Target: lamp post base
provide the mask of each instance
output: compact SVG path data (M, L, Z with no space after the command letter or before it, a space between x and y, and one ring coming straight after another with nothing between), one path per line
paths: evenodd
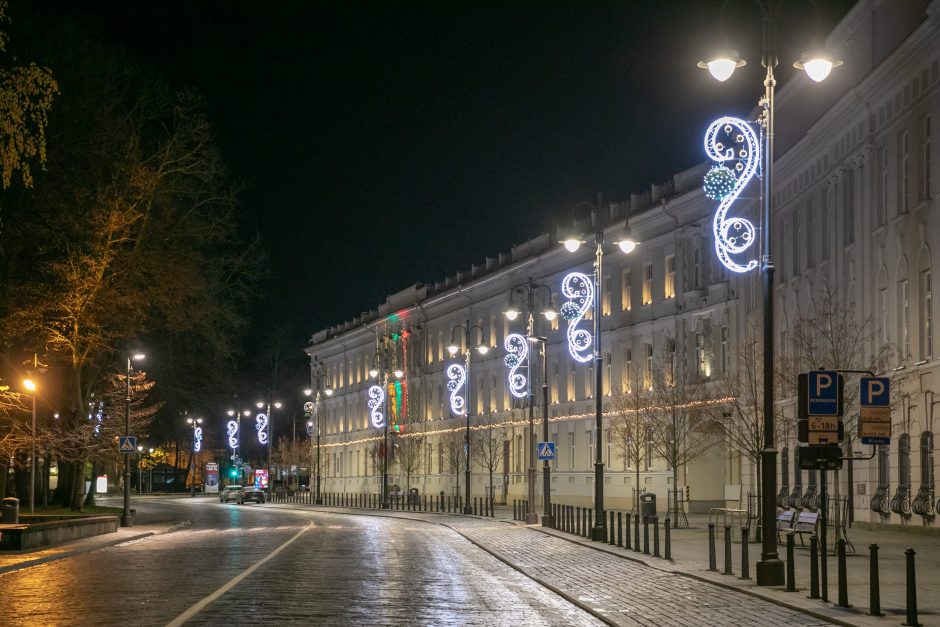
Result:
M539 524L539 517L537 513L533 512L528 512L526 516L526 521L525 519L526 524Z
M781 586L785 584L784 562L779 559L772 559L770 560L761 560L756 563L756 582L758 586Z
M134 514L132 513L130 514L122 514L120 522L120 527L132 527L134 522Z
M472 505L465 505L463 509L463 514L468 515L472 515L473 513L473 509Z
M541 524L543 527L554 528L554 515L543 515L541 519Z
M606 542L606 528L604 524L595 524L591 530L591 540L593 541Z

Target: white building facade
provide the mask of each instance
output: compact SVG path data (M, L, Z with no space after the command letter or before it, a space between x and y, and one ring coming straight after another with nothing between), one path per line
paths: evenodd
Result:
M932 441L938 428L933 417L940 395L940 362L937 358L935 279L940 243L936 125L940 110L940 0L900 2L866 0L855 6L828 38L827 47L839 51L845 63L819 86L798 75L778 90L773 232L776 361L782 382L777 393L780 505L812 506L817 476L796 469L795 376L811 365L847 369L880 368L876 374L892 376L892 443L876 451L851 439L845 450L874 457L830 477L833 493L857 522L936 525ZM548 287L556 312L566 300L559 292L563 277L573 270L592 275L594 251L590 244L572 253L544 234L439 283L413 286L391 295L373 312L314 334L308 347L313 385L335 391L319 401L323 492L381 492L384 431L371 426L368 389L378 381L387 392L390 429L389 482L394 490L416 488L423 494L464 494L463 441L467 418L452 411L445 368L468 359L473 497L492 493L498 503L527 498L531 442L541 439L541 361L530 344L536 437L530 438L528 399L515 399L509 389L504 343L508 333L525 333L525 292L513 289L531 282ZM636 490L656 493L663 512L672 489L686 497L693 512L716 506L746 506L747 495L758 493L754 463L736 440L702 419L687 435L710 429L716 444L674 470L651 446L639 469L617 446L610 430L617 418L617 400L639 383L649 399L654 382L705 389L712 418L749 367L739 349L762 321L759 271L739 275L726 271L715 257L711 223L716 203L703 195L704 163L621 203L602 203L598 211L607 223L606 241L613 242L626 225L641 245L627 256L611 244L605 247L600 310L579 324L590 331L593 315L600 315L604 425L601 441L607 509L633 508ZM592 503L595 459L594 361L576 362L568 350L565 319L549 322L537 314L547 302L547 290L534 289L535 334L546 336L549 432L558 454L551 467L553 501L580 506ZM857 375L848 375L847 429L852 436L857 414ZM512 322L504 314L512 304L524 314ZM536 465L536 496L542 493L540 463ZM446 347L454 340L461 348L453 358ZM756 216L756 197L744 210Z

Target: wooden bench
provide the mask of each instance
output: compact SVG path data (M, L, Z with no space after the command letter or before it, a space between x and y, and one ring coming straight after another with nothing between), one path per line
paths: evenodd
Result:
M805 546L803 539L804 534L816 535L816 527L819 516L819 512L804 511L800 513L798 518L794 524L792 531L800 536L801 546Z
M794 519L796 518L796 514L795 510L782 510L777 514L776 521L776 528L778 545L780 542L780 532L788 532L792 531Z

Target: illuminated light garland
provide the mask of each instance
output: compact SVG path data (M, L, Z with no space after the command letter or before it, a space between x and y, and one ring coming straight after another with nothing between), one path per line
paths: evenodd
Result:
M238 435L239 427L239 422L235 420L232 420L227 423L227 434L229 445L233 450L237 448L239 443Z
M450 407L453 414L460 416L464 415L466 407L466 399L460 395L461 389L465 386L467 377L465 368L462 365L454 363L447 367L446 373L448 379L447 388L450 392Z
M369 399L367 403L370 413L371 424L376 428L382 428L385 424L385 418L383 410L386 394L383 388L377 385L373 385L368 390Z
M691 409L726 404L734 401L735 397L722 397L724 398L701 401L697 401L676 405L648 407L641 409L626 409L625 412L636 413L654 411L680 409ZM490 423L470 426L470 431L478 431L511 427L524 427L528 425L528 418L507 419L497 423ZM465 424L451 428L431 430L432 431L413 431L400 434L402 438L416 437L420 438L455 433L465 433L466 429ZM321 444L323 448L341 447L378 441L382 440L382 436L367 436L351 440ZM584 413L549 418L550 423L596 419L596 413ZM621 413L616 410L609 410L602 413L605 418L612 418Z
M202 427L195 427L194 432L194 440L193 451L196 453L200 452L201 450L203 436L203 432Z
M527 365L526 361L528 357L528 342L526 338L520 334L513 333L506 336L504 346L507 353L504 361L509 369L508 377L509 391L516 398L524 398L527 393L527 379L525 375L519 372L519 369Z
M595 287L593 281L588 275L577 272L572 272L565 276L561 285L561 294L570 300L561 306L561 314L568 322L567 336L569 352L576 361L585 363L591 360L592 355L586 352L591 348L593 340L591 333L584 329L577 328L577 324L583 319L586 313L592 307Z
M256 417L256 428L258 432L258 440L261 445L266 445L269 440L268 428L269 419L267 415L263 413L259 413Z
M714 121L707 129L704 142L706 154L720 165L711 169L705 177L705 191L709 197L720 200L713 222L713 229L716 254L723 265L732 272L742 273L757 268L758 261L753 259L742 265L731 257L744 253L756 241L756 229L752 222L740 217L726 217L730 208L757 171L760 160L760 148L756 134L746 121L732 117L723 117ZM726 164L733 164L736 175ZM721 138L729 142L727 147Z

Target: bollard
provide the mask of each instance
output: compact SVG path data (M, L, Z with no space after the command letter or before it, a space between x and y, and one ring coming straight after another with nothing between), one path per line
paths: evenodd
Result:
M715 533L715 524L709 521L708 526L708 540L709 562L708 571L717 571L716 560Z
M786 546L787 556L786 577L787 581L786 586L786 592L792 592L796 591L795 580L794 533L789 531L786 536Z
M641 551L640 538L640 523L639 514L636 514L634 518L634 549L637 553Z
M724 570L723 574L729 575L732 574L732 567L731 563L732 557L731 535L732 529L730 525L725 525L724 530L725 530L724 539Z
M915 574L915 552L912 547L905 551L906 559L906 586L907 592L906 597L907 613L907 618L904 624L910 627L920 627L921 625L918 621Z
M810 599L820 599L819 584L819 573L818 550L818 538L815 534L810 537L810 564L811 568L810 583Z
M671 561L671 521L668 512L664 520L665 542L665 551L664 558Z
M575 535L581 535L581 508L577 506L575 514L575 530L574 528Z
M653 555L655 557L660 557L660 542L659 521L658 516L653 516L652 520L654 532Z
M626 549L631 549L631 512L626 512L625 537L626 541L625 546Z
M649 521L649 517L644 515L643 520L643 553L649 556L649 529L648 525Z
M870 547L870 609L869 614L875 616L884 616L880 607L880 590L878 560L878 545L873 543Z
M837 558L838 562L837 566L838 578L838 606L847 608L850 607L848 602L847 581L846 564L845 539L839 538L837 541Z
M608 535L608 543L611 545L616 545L615 528L614 524L615 522L615 515L612 510L609 515L609 524L607 529Z
M623 519L622 512L617 512L617 547L623 547Z
M518 520L517 505L517 500L513 499L513 520Z
M591 531L593 528L593 508L587 508L587 524L585 530L585 537L591 537Z
M750 580L749 571L749 558L748 554L749 546L748 548L749 538L749 527L742 527L742 541L741 574L740 579L745 580Z

